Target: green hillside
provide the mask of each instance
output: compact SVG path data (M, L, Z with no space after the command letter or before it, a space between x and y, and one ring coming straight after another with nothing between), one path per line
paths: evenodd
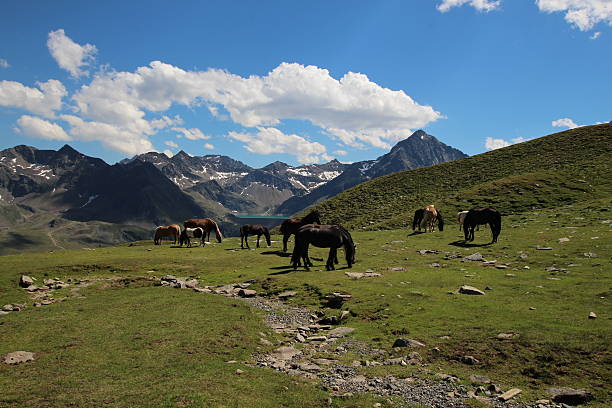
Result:
M493 206L499 209L504 215L520 213L535 208L548 208L589 199L610 197L612 193L609 162L612 158L612 124L603 124L573 129L464 159L429 167L391 174L354 187L314 207L322 212L324 222L340 222L350 227L366 229L381 229L405 227L410 222L415 209L434 203L450 220L455 212L475 207Z

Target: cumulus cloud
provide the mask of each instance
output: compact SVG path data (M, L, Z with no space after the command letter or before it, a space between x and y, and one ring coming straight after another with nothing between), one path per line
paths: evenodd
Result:
M573 129L579 127L572 119L568 118L563 118L556 120L551 123L553 127L566 127L570 129Z
M346 156L348 154L347 151L343 150L337 150L333 152L335 155L340 156Z
M27 115L22 115L17 121L17 126L14 130L18 133L35 138L53 140L58 140L67 141L72 140L62 127L56 124L40 118Z
M213 144L207 143L206 143L202 146L206 149L209 150L213 150L215 148Z
M211 138L211 136L205 135L202 133L200 129L196 128L187 129L185 128L174 127L172 130L180 133L181 135L190 140L206 140Z
M587 31L591 29L600 22L604 22L612 26L612 1L608 0L537 0L536 3L540 11L549 13L558 12L565 12L565 20L582 31Z
M408 137L414 128L421 128L443 116L430 106L420 105L402 91L395 91L381 87L362 74L349 72L338 80L330 76L326 69L296 64L282 63L266 76L253 75L245 78L224 71L212 69L205 71L186 71L171 65L156 61L145 67L140 67L134 72L115 72L98 75L91 84L81 89L73 98L81 113L97 120L127 123L144 116L144 111L159 112L169 109L174 103L190 106L204 105L219 115L218 109L222 108L228 113L231 120L246 127L275 126L285 119L306 120L321 128L328 134L347 144L355 146L364 145L389 148L389 144Z
M147 136L123 127L101 122L91 121L86 121L74 115L61 115L61 119L67 122L71 127L68 133L75 139L86 141L100 141L105 147L130 155L136 155L145 152L155 151L151 142Z
M167 149L163 151L164 154L170 158L173 157L174 153L171 150Z
M0 59L0 68L9 68L10 66L10 65L6 59Z
M485 141L485 148L488 150L493 150L509 146L515 144L524 142L528 139L521 137L514 138L509 141L502 139L496 139L491 137L487 137Z
M81 69L92 63L97 52L97 48L90 44L80 45L76 43L66 35L63 29L59 29L49 33L47 44L49 51L60 67L68 71L72 77L76 78L89 75L88 71Z
M257 127L257 133L248 133L230 132L228 135L229 138L245 143L245 149L250 152L264 155L276 153L283 153L295 156L300 163L310 163L322 161L327 161L331 159L326 153L326 147L317 142L312 142L298 135L292 134L288 135L275 128L269 127Z
M62 83L56 80L49 80L45 82L37 82L38 89L25 86L18 82L4 80L0 82L0 106L21 108L40 115L51 118L55 116L54 111L61 109L62 105L62 98L68 94Z
M244 77L221 70L189 71L157 60L132 72L101 70L88 82L71 95L68 108L60 118L69 124L68 134L75 139L87 141L100 140L106 147L128 154L137 154L152 150L151 138L161 130L170 128L182 137L192 140L206 140L211 138L197 128L188 128L179 116L170 117L165 113L174 106L181 105L194 109L203 108L220 120L229 120L248 129L234 134L270 135L275 131L269 130L287 120L303 120L319 128L319 134L352 147L376 147L384 149L412 134L413 129L422 128L444 116L429 106L419 104L403 91L384 88L372 81L365 74L349 72L338 79L331 76L328 70L314 66L306 66L294 63L282 63L266 75ZM62 98L68 94L60 81L50 80L39 84L38 89L25 86L17 82L0 81L0 106L20 107L39 115L54 119L62 106ZM48 48L61 66L66 69L75 77L86 75L86 69L96 52L96 47L90 44L78 45L60 29L49 33ZM315 160L327 158L322 145L302 139L301 145L314 149L300 156L302 161L309 157ZM262 151L256 142L249 140L246 146L254 152Z
M165 141L164 143L165 145L170 147L173 148L178 148L178 144L172 141Z
M443 13L448 11L455 7L461 6L467 4L473 7L477 10L483 12L488 12L497 9L501 4L501 0L494 1L492 0L443 0L437 7L438 10Z

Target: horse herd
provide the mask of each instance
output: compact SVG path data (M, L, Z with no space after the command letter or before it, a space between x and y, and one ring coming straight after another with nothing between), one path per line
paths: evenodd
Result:
M348 268L352 267L355 262L356 247L350 234L345 228L338 224L321 224L320 214L316 209L301 219L287 219L280 225L280 231L283 236L283 252L287 252L287 244L291 235L295 235L295 243L291 258L291 264L295 270L302 264L307 270L312 264L307 252L311 244L317 247L330 249L326 264L326 270L334 270L337 263L337 249L343 247ZM214 232L218 243L222 243L222 235L218 224L210 218L203 219L189 219L184 221L182 230L178 224L157 227L154 236L154 245L160 245L162 237L170 237L174 239L174 244L192 246L191 239L196 238L201 240L200 245L204 246L205 240L210 241L210 233ZM474 241L474 230L480 225L489 225L492 233L492 243L496 243L501 229L501 214L493 208L485 208L459 212L456 218L464 232L465 242ZM433 232L437 223L439 231L443 231L444 221L441 212L433 204L415 211L413 219L412 228L415 233L422 229L426 232ZM271 245L270 231L265 226L248 224L240 227L241 248L249 248L248 235L257 235L257 248L259 248L260 236L264 235L267 245Z

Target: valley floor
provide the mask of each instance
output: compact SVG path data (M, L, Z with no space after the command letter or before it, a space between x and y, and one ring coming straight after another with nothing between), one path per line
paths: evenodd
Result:
M325 250L310 249L315 265L310 271L290 269L288 254L282 254L279 235L271 248L241 250L238 237L191 249L141 242L114 247L0 256L0 297L3 304L19 310L0 315L0 356L19 350L34 352L35 360L15 365L0 364L0 407L130 406L305 407L433 406L486 406L487 402L500 406L535 406L537 400L550 399L549 388L584 388L594 396L588 406L603 407L612 404L610 292L612 285L611 250L612 210L609 199L583 204L504 217L499 243L489 246L490 230L481 228L474 243L464 246L457 224L449 223L443 232L417 234L404 230L351 232L357 244L357 264L347 270L342 251L337 271L324 271ZM484 376L505 392L516 387L523 391L506 403L470 398L472 391L485 398L488 385L478 388L484 382ZM199 291L175 289L159 285L165 275L196 280ZM34 276L37 286L49 285L57 289L29 292L19 287L20 275ZM302 353L285 360L278 355L281 345ZM480 289L485 295L459 294L464 284ZM344 301L334 306L329 294L345 294ZM428 400L415 397L425 389L433 390ZM392 347L399 338L412 347ZM247 302L237 297L244 296L257 295Z

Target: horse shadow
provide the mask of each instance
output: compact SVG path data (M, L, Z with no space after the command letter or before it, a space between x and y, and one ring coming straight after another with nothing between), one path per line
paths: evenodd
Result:
M263 255L276 255L280 257L291 257L292 255L292 253L288 252L284 252L280 250L277 250L273 251L264 251L260 253Z
M491 242L484 244L479 244L469 243L463 240L458 240L447 244L450 245L467 248L476 247L483 247L492 245L492 243Z
M408 236L408 237L422 234L426 233L423 231L414 231L406 236Z

